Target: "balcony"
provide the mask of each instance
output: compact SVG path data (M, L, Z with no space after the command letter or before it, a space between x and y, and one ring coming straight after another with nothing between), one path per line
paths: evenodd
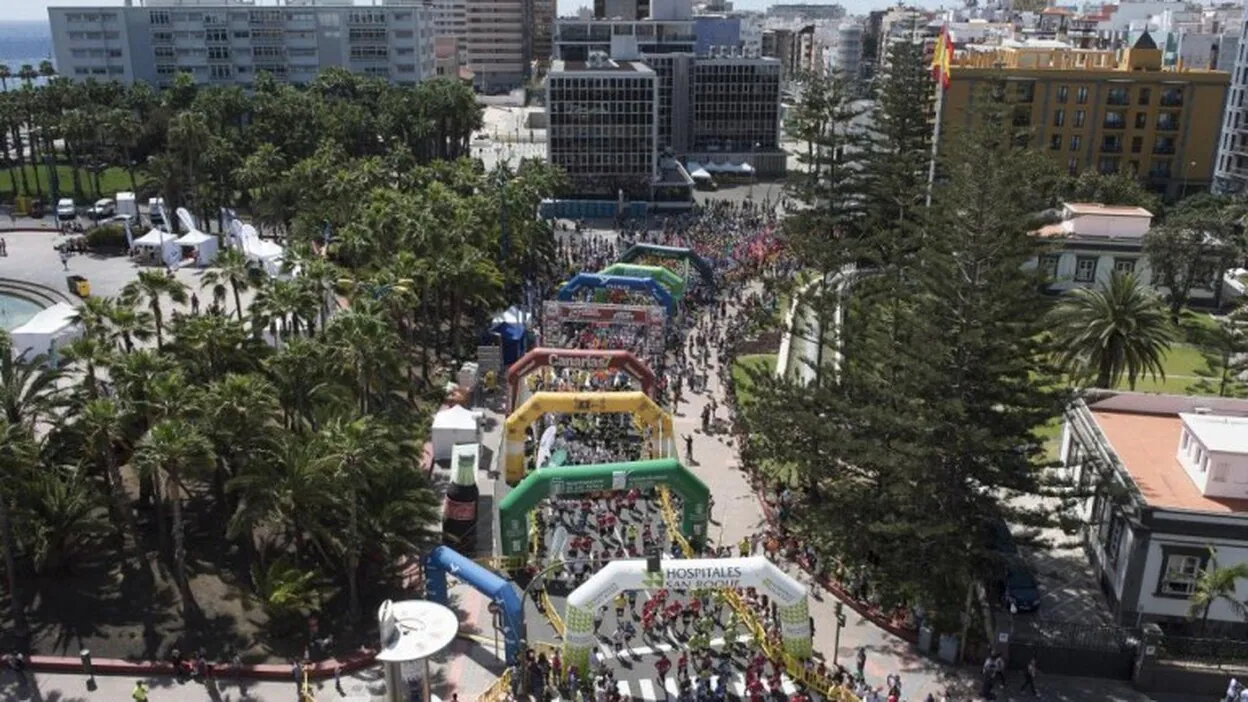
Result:
M1172 144L1158 144L1154 146L1152 153L1158 155L1172 155L1176 153L1176 147Z
M1126 128L1126 121L1121 119L1106 119L1103 123L1103 128L1106 129L1120 130Z
M1179 122L1176 118L1171 120L1159 120L1157 124L1157 130L1169 132L1176 131L1179 129Z
M1106 142L1101 145L1100 151L1103 153L1111 153L1116 154L1122 152L1123 147L1121 143L1113 142Z
M1160 100L1160 105L1164 107L1181 107L1183 104L1183 95L1180 91L1179 93L1173 93L1163 94Z
M1107 99L1107 104L1113 106L1126 106L1130 104L1129 95L1124 92L1120 94L1110 93Z

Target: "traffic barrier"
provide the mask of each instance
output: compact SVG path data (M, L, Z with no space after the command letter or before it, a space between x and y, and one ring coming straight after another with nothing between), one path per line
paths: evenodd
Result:
M543 608L548 620L553 628L561 639L565 636L566 627L562 619L550 598L546 590L542 590L541 596Z
M479 698L479 702L503 702L508 698L512 685L513 668L508 668Z

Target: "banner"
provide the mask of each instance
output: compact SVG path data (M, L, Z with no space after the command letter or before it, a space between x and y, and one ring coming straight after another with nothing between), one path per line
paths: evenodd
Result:
M662 355L665 347L664 333L667 315L662 306L620 305L590 302L546 301L543 305L542 328L544 346L556 348L600 349L615 349L631 351L640 356Z

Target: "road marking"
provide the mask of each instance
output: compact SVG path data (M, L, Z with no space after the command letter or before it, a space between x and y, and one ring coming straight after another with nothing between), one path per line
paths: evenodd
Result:
M654 684L650 679L643 678L637 681L639 693L643 700L658 700Z
M639 660L644 657L660 653L666 653L687 648L687 644L678 642L660 644L652 646L643 646L627 648L633 660ZM597 646L604 659L617 658L614 652L608 644L600 641ZM720 648L727 643L725 639L721 637L710 640L709 644L711 648ZM749 642L752 638L750 633L737 636L736 643ZM625 657L622 652L620 658Z
M617 680L617 689L622 698L627 699L632 699L632 696L629 681L625 680Z

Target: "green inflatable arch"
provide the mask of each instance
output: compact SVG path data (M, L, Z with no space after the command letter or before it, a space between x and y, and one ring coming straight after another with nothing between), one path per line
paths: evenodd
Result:
M650 256L658 258L668 258L685 260L697 269L705 285L713 287L715 282L713 268L705 259L689 248L658 245L654 244L638 243L629 247L621 257L620 261L626 263L632 262L645 256Z
M688 539L701 541L706 537L710 492L706 485L676 459L658 459L645 461L541 468L531 473L498 503L503 557L528 554L528 514L539 501L549 496L564 496L618 490L647 489L666 483L682 500L681 531Z
M615 263L599 271L599 275L608 275L639 278L652 278L670 292L673 297L678 299L684 296L686 285L685 280L679 275L667 268L660 266L638 265L623 263Z

